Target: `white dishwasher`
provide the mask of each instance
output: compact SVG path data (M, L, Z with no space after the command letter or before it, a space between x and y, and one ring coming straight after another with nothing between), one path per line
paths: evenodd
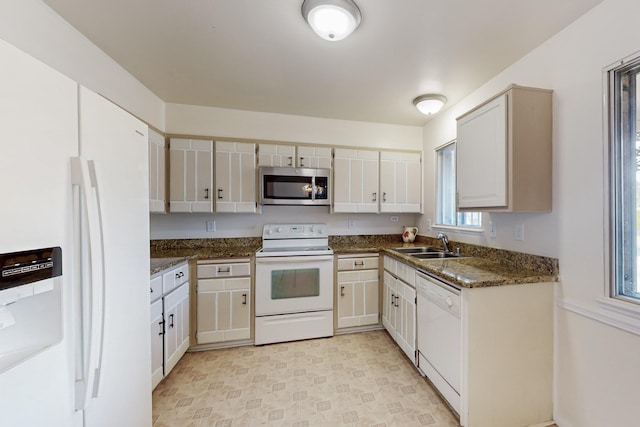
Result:
M431 277L419 271L416 276L417 306L417 330L418 368L427 376L453 408L460 414L461 353L461 303L460 290L448 284Z

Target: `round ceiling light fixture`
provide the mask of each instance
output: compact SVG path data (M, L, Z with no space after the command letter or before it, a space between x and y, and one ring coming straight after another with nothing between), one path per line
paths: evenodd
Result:
M416 97L413 101L413 103L419 111L423 114L427 115L431 115L435 114L441 110L447 100L445 96L437 94L427 94Z
M302 4L302 15L316 34L322 38L329 41L338 41L344 39L354 31L359 25L361 21L361 14L359 9L353 0L304 0Z

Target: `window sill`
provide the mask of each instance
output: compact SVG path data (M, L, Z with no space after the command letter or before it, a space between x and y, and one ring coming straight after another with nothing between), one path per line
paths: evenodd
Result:
M599 322L640 336L640 306L633 303L627 303L610 298L603 297L599 297L595 299L599 305L599 309L595 309L587 307L579 303L575 303L562 299L557 299L557 305L562 308Z
M482 234L485 230L481 227L459 226L437 224L432 226L433 229L440 230L448 230L468 234Z

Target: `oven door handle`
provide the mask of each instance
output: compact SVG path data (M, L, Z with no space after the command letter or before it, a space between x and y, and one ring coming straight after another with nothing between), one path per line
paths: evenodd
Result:
M297 256L293 255L293 256L262 257L256 258L256 263L259 264L293 263L305 263L321 261L333 261L333 255L319 255Z

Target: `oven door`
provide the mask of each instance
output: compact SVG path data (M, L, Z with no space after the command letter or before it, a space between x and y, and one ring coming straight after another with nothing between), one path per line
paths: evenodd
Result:
M319 256L302 256L264 257L256 258L255 304L256 316L261 316L314 311L333 310L333 255L321 255Z

